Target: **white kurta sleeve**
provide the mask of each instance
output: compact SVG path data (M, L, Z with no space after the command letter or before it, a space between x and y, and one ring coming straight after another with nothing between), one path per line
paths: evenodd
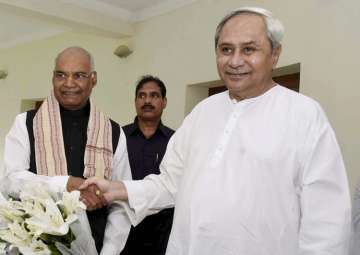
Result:
M301 200L301 216L299 238L299 254L304 255L318 255L322 254L333 255L344 255L348 254L350 228L351 210L348 183L344 165L340 150L334 133L321 109L309 133L305 148L303 167L302 188L300 200Z
M360 179L359 179L356 187L353 204L352 228L353 232L352 233L351 242L350 255L360 255Z
M133 213L129 214L132 224L136 225L142 221L147 216L158 212L163 209L173 207L175 204L175 199L179 184L180 184L185 166L185 155L187 152L187 147L186 145L190 135L191 115L187 116L182 124L169 141L167 147L165 154L160 165L160 175L150 174L144 180L130 181L125 181L124 183L127 189L129 205Z
M4 173L4 178L8 181L7 186L8 192L18 192L23 185L27 183L44 183L49 189L49 191L53 193L62 192L66 190L66 185L68 180L68 176L56 176L52 177L40 175L37 175L29 171L30 163L30 146L29 137L26 125L26 113L22 113L17 116L14 123L5 139L4 158L4 164L5 168Z
M113 203L108 208L109 212L106 226L104 238L103 247L100 254L103 255L118 255L125 245L130 230L131 224L125 208L125 203ZM114 156L113 161L113 165L112 180L127 180L131 179L131 173L126 146L126 138L123 130L121 130L119 140Z

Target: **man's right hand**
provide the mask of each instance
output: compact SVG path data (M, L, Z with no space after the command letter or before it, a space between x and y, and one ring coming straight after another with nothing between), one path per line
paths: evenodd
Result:
M68 181L66 187L67 191L70 192L74 190L79 190L80 185L86 180L84 179L79 177L69 176Z
M100 190L102 192L105 199L108 203L110 203L116 200L126 201L128 200L128 196L126 188L122 181L110 181L96 177L92 177L90 178L85 180L83 184L80 186L80 190L82 190L86 189L90 186L92 185L96 185Z
M88 208L86 209L90 211L95 210L107 205L107 202L104 197L102 193L97 187L96 185L89 185L84 189L81 190L79 188L82 183L84 183L85 180L82 178L70 176L69 177L67 184L67 191L80 190L81 200L87 207Z

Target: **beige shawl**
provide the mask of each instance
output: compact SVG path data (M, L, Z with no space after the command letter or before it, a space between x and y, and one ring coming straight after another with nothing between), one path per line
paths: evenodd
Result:
M35 156L37 169L37 173L41 175L53 176L62 175L68 175L63 136L59 104L52 91L50 95L42 104L34 118L33 125L35 144ZM102 178L111 179L113 151L112 144L112 130L110 120L90 102L90 113L87 130L87 140L84 158L84 165L85 167L83 175L86 178L93 176L104 177Z

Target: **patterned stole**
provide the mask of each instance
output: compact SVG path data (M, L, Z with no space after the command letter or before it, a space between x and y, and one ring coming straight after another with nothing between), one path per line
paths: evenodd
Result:
M48 98L44 101L34 117L33 125L34 135L35 158L37 169L37 174L51 176L68 175L63 136L59 104L52 91ZM111 179L112 171L113 150L112 145L112 127L109 119L90 102L90 113L87 130L87 140L84 158L84 165L85 167L83 175L86 178L93 176L103 177L101 178Z

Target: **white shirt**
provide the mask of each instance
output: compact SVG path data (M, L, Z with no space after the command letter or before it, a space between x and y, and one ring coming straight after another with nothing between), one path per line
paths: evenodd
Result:
M359 178L356 188L353 203L353 210L352 223L352 227L353 233L352 231L351 246L351 250L349 254L352 255L360 255L360 180Z
M169 142L166 153L162 162L160 175L151 175L142 181L125 181L129 197L129 204L134 213L131 220L136 224L146 215L175 204L174 221L166 255L269 255L322 254L343 255L347 254L350 225L350 201L347 178L340 150L333 131L320 106L311 99L277 85L261 96L237 102L230 99L227 91L202 101L186 118L181 126Z
M46 186L50 188L49 192L61 192L66 191L66 185L68 180L68 176L56 176L52 177L35 174L29 171L30 159L30 146L29 137L26 125L26 113L22 113L17 116L13 125L6 137L5 142L4 156L5 174L6 178L11 182L8 185L9 192L18 192L25 182L42 183L46 183ZM108 207L109 212L107 220L103 245L101 252L102 255L118 255L125 245L131 224L123 206L119 203L115 203ZM121 129L119 140L113 159L112 180L116 180L131 179L131 174L126 146L126 138L124 133Z

